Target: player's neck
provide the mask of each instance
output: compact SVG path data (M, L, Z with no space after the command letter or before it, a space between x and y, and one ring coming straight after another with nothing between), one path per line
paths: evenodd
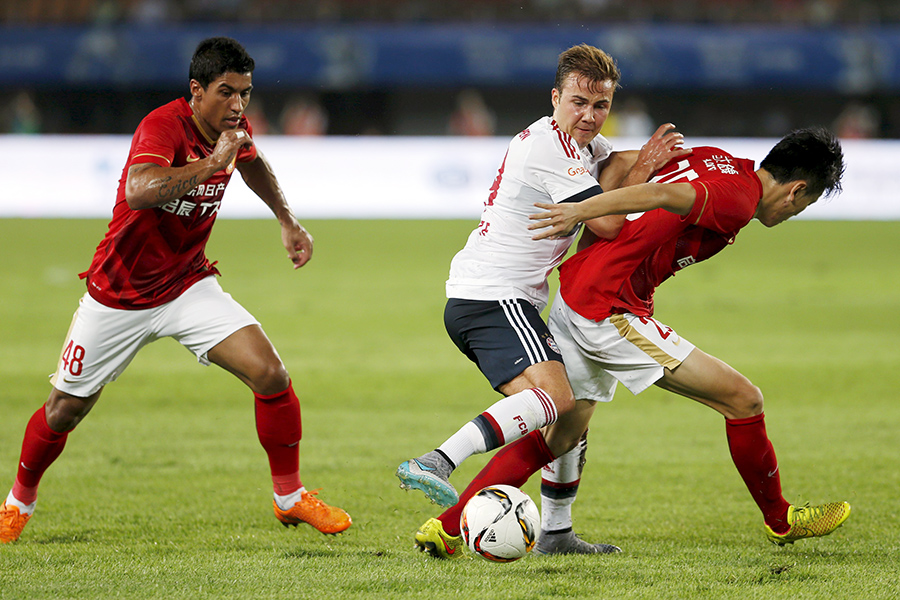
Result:
M193 98L188 102L192 111L193 119L198 128L200 129L204 136L214 144L215 144L219 136L207 126L195 107Z

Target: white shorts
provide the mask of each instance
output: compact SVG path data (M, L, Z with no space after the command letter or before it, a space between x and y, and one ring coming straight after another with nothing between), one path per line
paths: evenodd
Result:
M87 293L81 298L65 341L56 371L51 377L51 384L62 392L85 398L93 394L106 384L118 378L142 347L160 338L172 337L196 355L201 364L210 365L206 355L209 350L236 331L250 325L258 324L257 320L228 294L223 291L215 277L211 276L198 281L174 300L158 307L139 310L112 309L96 301Z
M622 382L634 395L642 392L661 378L665 368L674 369L693 351L694 345L663 324L649 317L638 317L630 313L616 314L600 322L592 321L581 316L569 308L558 293L550 310L549 326L563 356L566 370L576 398L606 402L612 400L617 381Z

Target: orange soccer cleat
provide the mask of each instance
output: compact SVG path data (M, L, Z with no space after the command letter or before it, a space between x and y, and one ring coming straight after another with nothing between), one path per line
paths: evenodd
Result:
M304 492L301 496L301 500L288 510L281 510L273 500L275 515L284 526L296 526L302 522L308 523L321 532L327 534L336 534L342 532L351 526L352 522L350 515L340 508L329 506L316 497L318 490Z
M30 514L22 514L18 507L8 505L4 502L0 508L0 543L9 543L14 542L18 539L31 516Z

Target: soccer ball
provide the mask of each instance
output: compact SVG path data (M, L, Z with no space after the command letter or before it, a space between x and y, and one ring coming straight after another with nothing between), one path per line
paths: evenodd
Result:
M520 559L533 549L539 529L540 521L538 510L529 496L517 488L506 485L492 485L484 488L468 501L462 512L460 524L464 541L471 550L483 558L497 562L510 562Z

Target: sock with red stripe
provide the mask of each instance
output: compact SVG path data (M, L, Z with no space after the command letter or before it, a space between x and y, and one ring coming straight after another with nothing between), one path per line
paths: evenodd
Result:
M741 419L726 419L726 432L733 462L763 514L765 522L775 533L784 533L788 531L787 514L789 503L783 498L777 459L772 445L766 433L764 413L753 417Z
M26 427L16 479L10 494L17 502L17 507L33 510L37 495L38 486L43 475L52 463L59 457L65 446L68 432L59 433L51 429L47 423L44 405L33 414Z
M460 516L465 505L478 491L489 485L505 484L520 487L525 484L530 476L555 458L548 448L540 431L532 431L530 434L502 448L496 454L466 488L460 496L459 502L438 517L446 533L456 536L460 534Z
M260 442L268 456L276 499L294 494L303 487L299 475L299 445L302 435L300 405L291 383L282 393L267 396L254 393L257 434Z
M439 450L457 467L467 458L474 454L489 452L499 447L517 440L528 434L556 421L557 417L556 406L548 394L539 388L532 388L504 398L497 402L464 426L440 446Z
M541 495L541 528L543 532L552 532L570 530L572 526L572 506L576 498L584 464L587 445L586 432L577 445L571 450L542 468Z

